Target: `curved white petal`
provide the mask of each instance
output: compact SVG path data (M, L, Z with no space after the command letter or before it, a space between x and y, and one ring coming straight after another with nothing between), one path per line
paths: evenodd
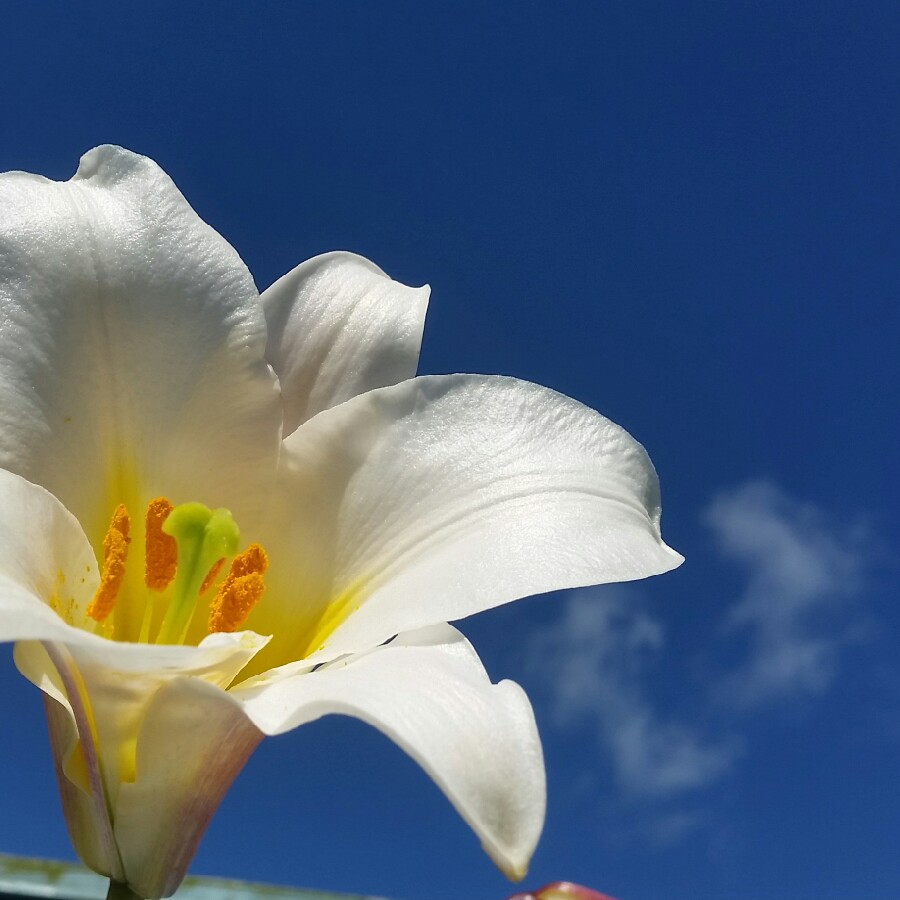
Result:
M67 708L76 720L78 716L73 690L74 685L91 723L90 729L103 774L107 805L114 806L120 785L133 779L137 732L146 714L148 705L161 688L176 679L187 677L209 685L221 693L265 642L261 637L245 634L213 636L220 640L208 639L179 660L163 648L106 641L102 645L54 642L19 641L15 646L15 663L21 673L50 697ZM79 739L89 740L82 723L78 723Z
M98 565L93 552L78 522L48 491L10 472L0 469L0 641L75 639L103 643L102 639L79 629L90 626L85 610L99 583Z
M478 835L486 852L510 878L521 879L540 835L545 811L545 778L540 743L530 703L520 687L507 680L493 686L472 646L450 625L439 625L399 637L388 645L320 667L315 671L279 679L266 683L265 675L231 691L256 726L267 734L280 733L332 713L354 716L379 729L416 760L449 798L459 813Z
M309 421L286 440L277 510L264 540L270 552L269 590L247 623L256 632L275 635L271 644L251 666L252 671L311 655L315 661L371 647L399 632L461 617L526 595L589 584L631 580L668 571L682 560L660 540L658 479L644 449L622 429L577 402L544 388L512 379L484 376L436 376L419 378L360 396Z
M110 814L106 801L97 747L93 740L79 741L79 722L89 728L90 720L77 684L70 680L73 702L69 703L62 680L57 679L51 687L45 687L44 701L51 749L65 821L72 844L82 861L95 871L119 882L124 881L124 871L115 841ZM69 675L70 671L65 665L59 669Z
M145 714L137 736L135 780L121 785L114 810L114 835L123 863L125 878L139 896L149 898L167 897L176 891L185 874L208 823L234 779L263 736L231 697L205 682L190 678L179 678L167 683L155 694Z
M230 507L239 521L259 508L277 459L281 420L277 383L265 360L266 328L258 295L248 270L227 242L200 220L164 172L148 159L108 145L86 153L75 176L64 184L17 172L0 175L0 464L47 488L77 516L94 547L98 547L113 508L121 501L139 518L149 497L164 493L175 503L192 500Z
M15 647L15 663L22 674L45 692L52 747L69 834L80 857L99 873L130 884L144 898L164 897L177 888L210 818L233 779L262 736L224 691L265 640L251 634L213 635L196 648L160 648L110 642L19 641ZM172 650L190 650L188 654L172 654Z
M430 288L411 288L392 280L367 259L347 252L330 252L306 261L263 291L262 298L269 330L267 357L280 379L284 401L284 434L291 434L297 426L319 412L367 391L399 382L415 375Z

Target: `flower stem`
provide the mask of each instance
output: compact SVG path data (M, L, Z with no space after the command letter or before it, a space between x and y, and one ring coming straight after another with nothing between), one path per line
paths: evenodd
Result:
M107 895L107 900L144 900L140 896L133 892L127 884L110 879L110 883Z

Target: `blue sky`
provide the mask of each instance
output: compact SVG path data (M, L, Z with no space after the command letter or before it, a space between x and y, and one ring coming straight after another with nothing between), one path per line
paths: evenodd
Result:
M626 900L792 898L884 900L900 895L900 614L897 609L898 382L900 8L891 3L828 2L510 3L69 3L9 0L0 37L1 167L69 178L81 153L97 143L116 142L157 159L200 213L238 249L262 289L302 259L332 248L362 252L399 280L433 287L420 371L502 372L549 385L601 410L645 443L661 475L666 540L688 558L681 570L649 582L529 599L464 623L493 677L518 679L532 695L545 744L550 794L546 829L527 884L572 878ZM512 892L441 795L401 752L359 723L330 718L262 745L206 833L193 872L386 895L401 900L491 900ZM69 858L38 696L13 669L8 651L0 657L1 766L7 778L0 818L0 851Z

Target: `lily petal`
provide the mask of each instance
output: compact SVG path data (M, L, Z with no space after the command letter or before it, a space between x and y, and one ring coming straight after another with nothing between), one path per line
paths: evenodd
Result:
M133 780L137 735L151 700L163 686L179 678L190 678L208 684L222 692L267 640L248 633L210 636L180 662L153 645L121 645L130 652L130 657L91 645L25 641L16 643L14 658L20 672L53 699L68 709L76 721L79 741L95 741L100 766L103 772L107 804L113 809L121 784ZM89 723L79 721L75 690L84 704Z
M80 857L90 868L119 882L124 881L124 871L112 828L111 812L107 804L97 745L91 738L82 743L79 739L79 723L83 723L89 731L90 718L79 683L69 680L73 703L66 698L66 688L61 679L52 681L48 678L42 685L45 691L44 702L52 755L67 829L72 843ZM61 664L59 670L71 676L71 671ZM64 650L63 645L56 645L55 650Z
M79 629L89 626L85 611L99 583L98 566L92 550L78 522L52 494L8 471L0 470L0 641L79 639L104 643L101 638Z
M135 781L122 785L116 802L114 833L122 858L127 881L142 898L166 897L175 892L185 874L208 823L234 779L263 737L231 696L200 680L180 677L166 684L154 695L141 724L137 739Z
M247 627L276 637L251 666L253 672L305 657L317 662L370 647L399 632L460 618L526 595L585 585L642 578L675 568L683 559L661 541L658 479L644 449L622 429L576 401L539 386L507 378L483 376L431 376L361 395L312 419L286 441L278 503L263 543L270 549L269 593L249 617Z
M260 505L279 450L280 404L276 381L265 361L266 326L253 280L234 250L196 215L165 173L150 160L109 145L86 153L75 176L64 184L14 171L0 176L0 464L49 489L79 519L93 546L98 547L112 511L121 501L139 516L148 498L165 492L175 503L192 500L227 506L246 520Z
M493 686L471 644L452 626L440 625L399 636L388 645L323 666L315 671L279 679L276 671L268 684L265 676L237 686L229 693L241 702L254 725L267 734L278 734L332 713L356 717L379 729L421 765L479 837L486 852L511 879L523 878L541 831L545 808L545 779L541 747L530 703L519 685L507 680Z
M305 420L356 395L411 378L416 370L430 288L411 288L390 279L381 269L361 256L345 252L331 252L306 261L274 283L261 295L269 330L267 357L279 378L284 400L284 435L290 434Z
M76 643L21 641L15 645L15 662L20 672L44 691L55 764L70 837L81 858L96 871L130 884L146 898L166 896L177 888L208 821L231 782L262 736L224 690L266 639L245 633L211 635L199 647L177 648L115 643L108 641ZM188 654L170 653L187 648Z

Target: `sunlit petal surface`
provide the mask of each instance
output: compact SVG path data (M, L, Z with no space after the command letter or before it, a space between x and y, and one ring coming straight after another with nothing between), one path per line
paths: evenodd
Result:
M392 280L374 264L354 254L335 252L310 259L277 281L260 295L268 324L268 359L279 378L284 404L284 433L289 434L313 415L364 392L400 382L416 374L429 288L411 288Z
M622 429L568 397L512 378L456 375L414 378L429 289L400 285L367 260L347 253L325 254L299 266L260 296L235 250L200 220L156 163L113 146L86 153L74 178L64 184L17 172L0 176L0 639L14 642L18 670L43 691L63 807L73 844L86 864L149 899L175 892L215 808L260 740L331 714L353 715L381 731L423 766L509 878L523 878L544 823L545 781L541 747L530 703L516 683L492 683L474 650L448 622L533 593L658 575L682 561L660 538L659 482L645 450Z

